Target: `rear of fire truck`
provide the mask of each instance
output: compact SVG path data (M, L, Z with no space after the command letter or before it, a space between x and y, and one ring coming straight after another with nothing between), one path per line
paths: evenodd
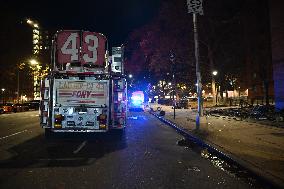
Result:
M107 59L106 48L106 39L102 34L94 32L78 31L60 31L54 36L53 46L52 67L50 73L42 82L41 89L42 95L40 119L41 125L49 134L53 132L106 132L112 129L123 129L126 124L126 81L121 72L114 74L111 70Z

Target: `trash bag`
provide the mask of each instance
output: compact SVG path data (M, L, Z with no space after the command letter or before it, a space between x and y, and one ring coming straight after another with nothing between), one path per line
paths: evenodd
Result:
M160 111L159 116L165 116L165 111L161 110L163 111Z

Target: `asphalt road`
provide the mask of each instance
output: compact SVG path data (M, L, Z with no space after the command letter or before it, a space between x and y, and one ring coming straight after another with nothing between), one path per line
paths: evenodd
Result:
M217 166L194 151L187 147L177 145L177 143L182 137L171 128L160 122L148 113L140 112L131 112L128 121L128 126L123 137L119 137L116 133L100 134L63 134L57 135L52 139L45 139L43 131L39 125L39 118L36 111L25 112L0 115L0 188L18 189L23 188L53 188L57 189L72 188L78 189L85 188L168 188L250 188L250 185L224 171Z

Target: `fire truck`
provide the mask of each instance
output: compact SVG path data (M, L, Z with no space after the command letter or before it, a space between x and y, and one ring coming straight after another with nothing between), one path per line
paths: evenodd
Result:
M52 44L52 48L51 67L48 75L41 82L40 124L45 130L46 135L50 135L55 132L106 132L114 129L123 131L126 125L127 111L127 84L125 75L123 73L123 47L118 47L112 48L113 53L112 57L108 55L107 44L107 39L103 34L95 32L70 30L58 31L54 36Z

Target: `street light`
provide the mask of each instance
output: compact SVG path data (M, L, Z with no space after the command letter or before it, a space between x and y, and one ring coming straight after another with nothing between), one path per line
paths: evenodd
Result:
M132 89L134 80L133 78L133 75L131 74L128 75L129 81L128 79L129 83L129 85Z
M212 91L213 101L213 105L217 106L217 97L216 84L214 76L216 76L218 73L218 71L214 70L212 73L213 77L212 75Z
M30 62L31 65L33 66L38 65L38 63L35 59L31 59Z
M0 89L2 90L2 99L3 103L2 103L4 106L4 94L5 88Z

